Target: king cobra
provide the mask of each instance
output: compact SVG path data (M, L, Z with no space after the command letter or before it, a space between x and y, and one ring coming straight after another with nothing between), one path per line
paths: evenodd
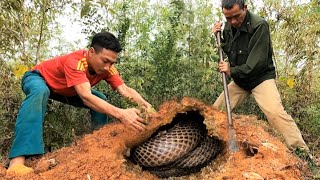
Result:
M139 165L145 170L147 170L159 177L164 178L176 176L181 176L196 172L206 165L222 151L222 141L214 137L210 137L207 135L207 131L204 124L200 121L192 120L186 119L188 120L179 120L178 122L174 122L169 126L163 127L156 132L146 141L139 146L135 147L131 152L131 160L135 163Z

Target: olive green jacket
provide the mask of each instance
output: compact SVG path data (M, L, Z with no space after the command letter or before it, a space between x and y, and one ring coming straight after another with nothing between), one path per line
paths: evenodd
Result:
M268 23L262 18L257 15L247 11L245 18L241 26L233 36L231 25L227 22L223 31L222 47L224 51L227 55L229 60L231 72L231 76L235 83L242 88L246 90L251 90L264 81L268 79L274 79L276 76L275 72L275 68L273 64L272 56L273 52L271 44L269 28Z

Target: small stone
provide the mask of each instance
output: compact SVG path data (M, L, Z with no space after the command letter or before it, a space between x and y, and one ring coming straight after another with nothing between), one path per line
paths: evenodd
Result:
M267 143L262 143L262 145L275 152L277 152L279 149L280 148L275 145L271 143L265 142Z
M258 174L253 172L245 172L241 174L247 179L262 180L264 180L264 178Z

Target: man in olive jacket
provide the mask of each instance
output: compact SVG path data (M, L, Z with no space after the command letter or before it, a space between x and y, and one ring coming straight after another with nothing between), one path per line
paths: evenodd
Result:
M303 139L300 131L291 116L287 114L283 107L280 96L276 86L275 79L276 76L272 58L272 48L268 23L262 18L257 15L252 13L247 10L247 5L245 5L244 0L222 0L222 7L223 13L227 21L223 31L222 48L229 58L229 63L221 61L219 64L219 70L232 78L234 80L228 85L229 91L231 110L239 105L252 93L259 106L266 116L271 126L283 135L288 148L292 150L299 148L309 152L309 149ZM215 102L213 106L218 108L225 105L223 92ZM213 25L212 31L216 34L219 31L221 31L222 23L218 22Z

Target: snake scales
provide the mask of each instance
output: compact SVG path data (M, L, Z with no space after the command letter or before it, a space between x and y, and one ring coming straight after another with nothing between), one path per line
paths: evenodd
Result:
M149 171L159 177L167 178L168 177L185 175L196 172L206 165L222 151L222 142L216 138L207 136L207 131L204 124L200 121L185 119L174 122L169 126L162 127L152 136L149 139L139 146L134 148L131 153L131 157L132 161L139 165L144 169Z

